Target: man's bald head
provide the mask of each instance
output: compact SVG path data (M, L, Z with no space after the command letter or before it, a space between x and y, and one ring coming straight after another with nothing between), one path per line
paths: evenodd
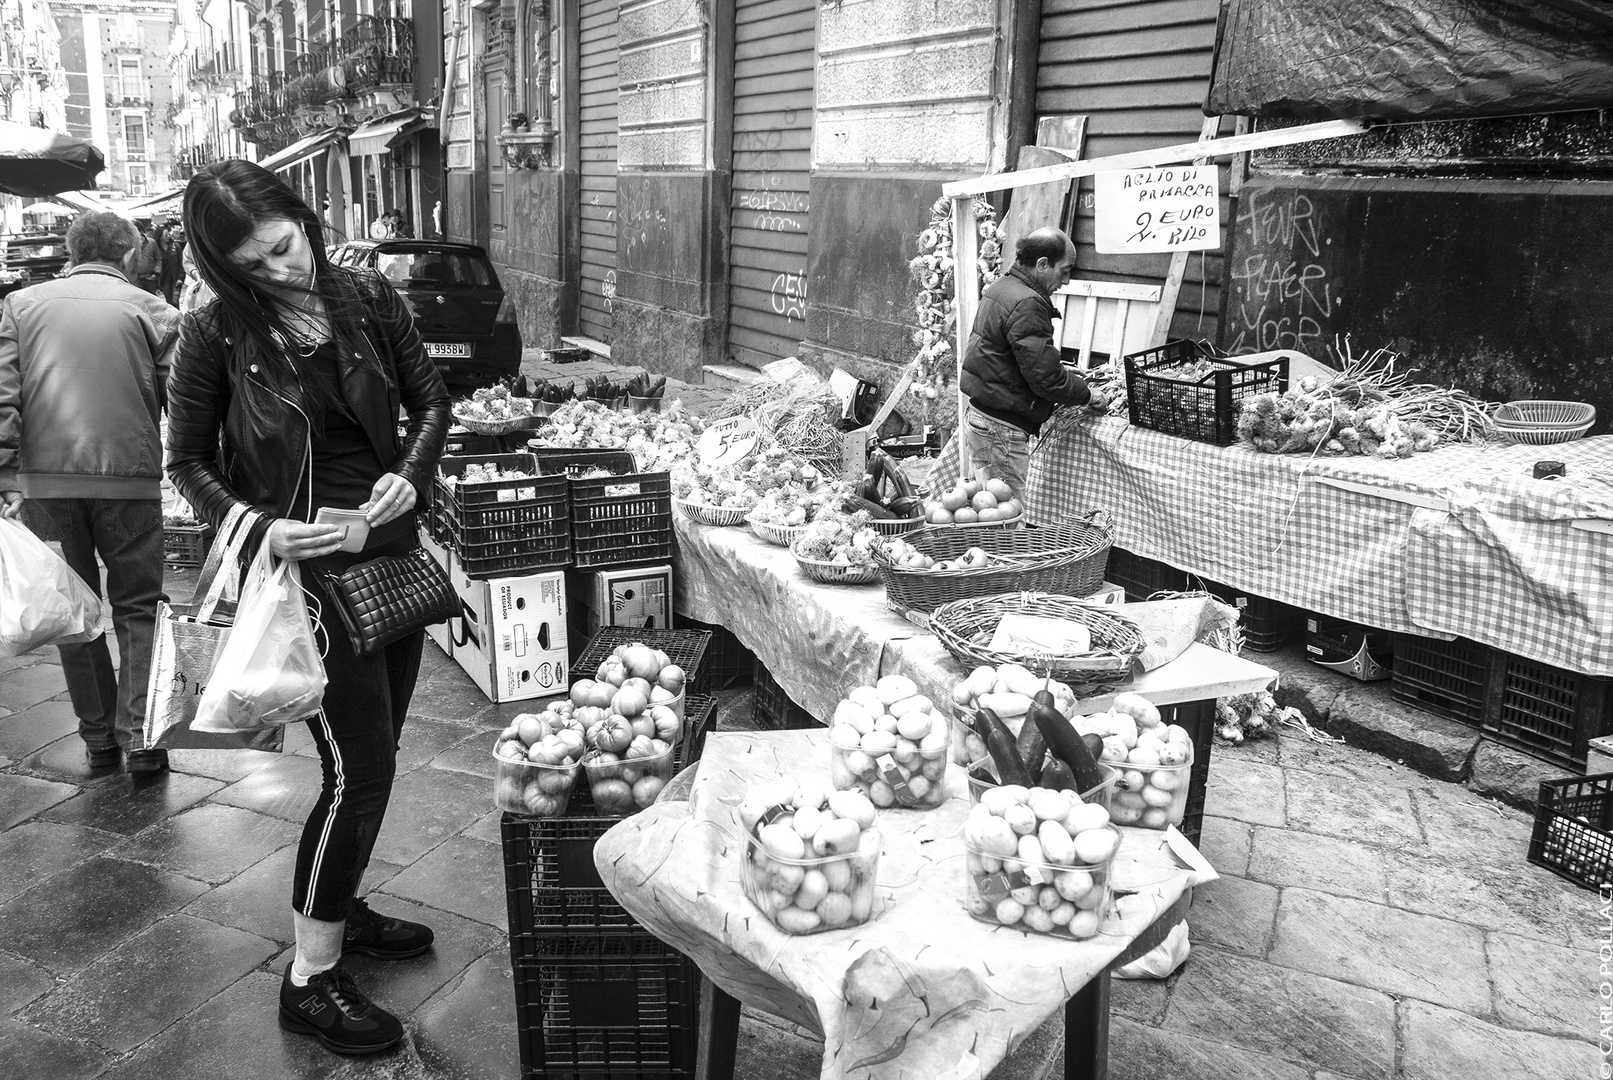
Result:
M1053 227L1043 227L1021 238L1016 245L1015 257L1018 264L1030 268L1035 268L1039 259L1046 259L1049 264L1056 264L1073 250L1073 245L1065 232Z

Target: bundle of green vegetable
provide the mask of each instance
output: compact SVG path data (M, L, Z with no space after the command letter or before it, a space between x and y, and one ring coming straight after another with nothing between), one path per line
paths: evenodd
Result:
M627 381L625 388L627 396L641 398L660 398L664 396L667 380L665 375L651 375L646 372L637 375Z
M1260 451L1270 453L1309 452L1330 456L1359 455L1393 460L1433 449L1444 442L1481 441L1491 436L1493 406L1454 388L1412 383L1394 368L1401 357L1383 348L1357 358L1350 354L1347 341L1341 350L1345 364L1339 375L1325 385L1309 375L1285 393L1262 393L1244 401L1238 425L1240 439Z

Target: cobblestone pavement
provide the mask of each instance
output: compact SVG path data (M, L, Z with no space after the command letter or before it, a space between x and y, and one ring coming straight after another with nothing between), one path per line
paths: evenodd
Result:
M339 1059L276 1026L276 992L291 940L288 881L299 827L317 791L317 761L304 728L292 728L285 755L174 751L172 774L139 784L126 775L88 771L54 649L0 663L0 1076L31 1080L201 1080L517 1078L519 1069L498 816L490 807L491 736L521 705L490 706L463 673L429 644L400 754L398 783L366 882L376 909L431 923L439 937L431 954L405 962L352 961L361 983L408 1023L403 1047L377 1059ZM1596 896L1524 861L1531 821L1524 813L1364 751L1284 737L1215 750L1202 848L1224 877L1198 890L1190 916L1192 955L1171 979L1115 983L1109 1069L1116 1080L1513 1080L1599 1077L1599 952L1613 937L1613 921ZM738 1075L760 1079L814 1077L820 1049L802 1030L749 1012L741 1030ZM1062 1029L1057 1019L1030 1037L997 1077L1061 1076ZM724 693L720 729L748 725L748 692ZM169 595L189 596L193 572L170 573Z

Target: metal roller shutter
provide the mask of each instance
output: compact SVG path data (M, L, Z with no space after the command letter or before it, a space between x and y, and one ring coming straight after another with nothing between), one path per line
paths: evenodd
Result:
M612 307L616 273L617 134L618 97L617 0L584 0L580 8L580 153L581 285L579 307L580 331L584 335L609 343L612 335Z
M1205 118L1201 108L1207 93L1219 0L1043 0L1036 98L1036 115L1088 115L1083 156L1093 158L1197 140ZM1226 240L1231 234L1228 203L1223 197L1223 249L1190 255L1171 336L1215 338ZM1078 276L1158 284L1168 272L1170 255L1130 256L1098 255L1093 248L1093 210L1090 178L1081 180L1071 235L1078 246ZM1223 196L1228 190L1228 171L1224 162L1220 173ZM1233 120L1225 117L1220 132L1231 133Z
M739 362L758 366L795 353L805 332L810 162L814 92L816 0L739 0L736 12L731 226L730 233L730 354Z

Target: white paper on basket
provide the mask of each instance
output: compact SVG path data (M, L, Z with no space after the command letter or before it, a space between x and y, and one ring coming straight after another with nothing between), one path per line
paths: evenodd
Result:
M1009 613L1002 617L988 646L992 651L1011 652L1034 652L1063 656L1087 654L1091 651L1090 629L1080 622L1020 613Z
M1218 879L1219 875L1194 844L1174 826L1168 826L1165 832L1165 840L1172 854L1191 871L1188 885L1195 886Z

